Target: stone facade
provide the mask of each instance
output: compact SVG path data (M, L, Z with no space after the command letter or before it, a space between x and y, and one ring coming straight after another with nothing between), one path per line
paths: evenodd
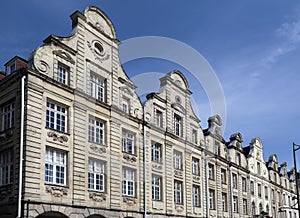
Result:
M149 94L143 105L135 92L135 85L128 77L121 66L118 54L118 42L112 21L97 7L87 7L83 13L77 11L71 15L73 31L69 37L50 36L44 40L44 44L35 50L27 61L17 56L7 63L7 74L0 82L0 126L0 217L16 217L19 208L21 212L21 217L90 217L137 217L253 217L264 213L274 217L297 217L297 211L292 208L295 203L295 171L287 171L285 162L278 167L277 155L271 155L268 162L263 161L262 143L259 138L253 139L248 147L242 147L243 140L240 133L231 134L229 141L223 138L221 133L222 119L217 115L208 118L208 129L202 129L200 122L193 110L190 100L191 93L188 82L181 72L174 70L160 79L160 88L158 92ZM19 167L22 162L22 185L19 187ZM21 107L23 93L25 106L23 117ZM19 193L21 187L21 207L18 207ZM23 162L20 156L20 148L23 148ZM14 69L11 64L22 62Z

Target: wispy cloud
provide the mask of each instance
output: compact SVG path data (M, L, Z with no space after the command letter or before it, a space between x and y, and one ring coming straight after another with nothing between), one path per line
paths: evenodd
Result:
M268 66L276 62L280 56L282 56L288 54L288 53L293 51L299 47L300 47L300 20L295 21L283 23L275 32L275 36L277 36L280 40L277 46L274 47L266 57L262 60L263 64L263 65Z

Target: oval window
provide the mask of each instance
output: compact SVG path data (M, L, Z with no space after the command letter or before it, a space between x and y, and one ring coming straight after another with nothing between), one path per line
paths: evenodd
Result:
M104 50L101 44L97 42L94 44L94 47L95 51L98 55L102 55Z

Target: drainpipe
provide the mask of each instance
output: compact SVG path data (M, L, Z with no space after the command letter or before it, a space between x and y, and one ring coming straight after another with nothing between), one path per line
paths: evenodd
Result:
M146 157L147 159L146 152L146 125L145 116L144 107L143 110L143 122L142 120L143 128L143 161L143 185L144 193L143 191L144 197L144 218L148 217L147 216L147 201L146 184L146 177L147 179L146 172Z
M23 145L24 131L24 105L25 87L25 80L26 76L25 75L22 77L21 84L21 107L20 132L20 145L19 170L19 184L18 203L18 214L17 218L21 218L21 212L22 204L21 206L22 196L22 187L23 169L23 151L24 143Z

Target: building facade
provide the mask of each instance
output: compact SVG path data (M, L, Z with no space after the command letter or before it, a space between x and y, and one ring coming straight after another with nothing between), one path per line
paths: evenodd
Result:
M136 86L129 78L120 63L118 52L119 43L112 22L99 8L89 6L82 12L76 11L71 15L73 31L69 37L50 36L31 54L28 61L16 56L6 64L6 74L0 78L0 211L1 217L72 217L76 218L131 217L253 217L264 216L294 218L298 216L295 206L295 173L293 169L288 171L285 163L278 166L277 156L272 154L266 163L263 159L262 141L258 138L253 139L248 146L242 146L243 140L241 133L233 133L227 141L221 134L222 121L218 114L209 118L207 130L201 127L199 118L195 115L190 99L192 94L187 79L180 71L175 70L160 78L160 88L158 92L148 94L146 100L143 104L135 91Z

